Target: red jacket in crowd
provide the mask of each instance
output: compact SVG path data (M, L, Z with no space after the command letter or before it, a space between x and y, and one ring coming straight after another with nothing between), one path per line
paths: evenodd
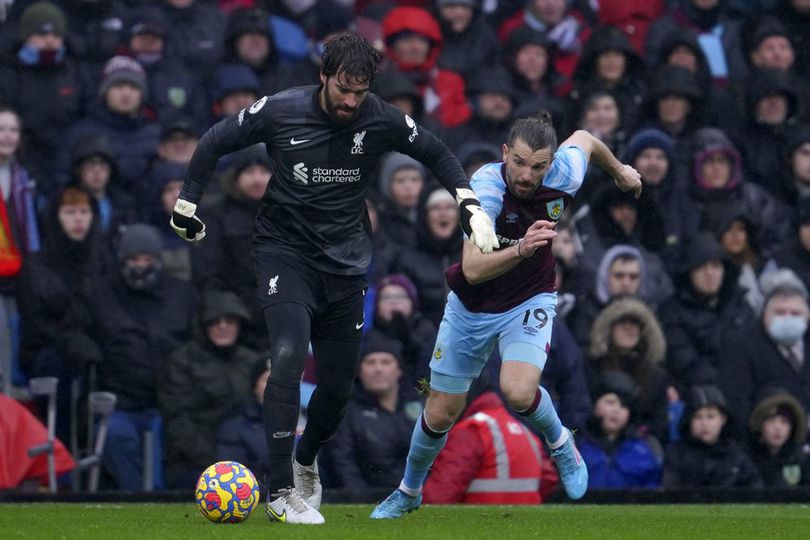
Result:
M413 7L398 7L388 13L383 22L383 34L387 48L387 57L413 81L422 97L425 113L436 119L443 127L452 128L464 123L473 115L465 94L465 83L461 76L454 72L437 67L436 62L442 48L443 40L439 24L427 10ZM398 58L391 47L394 37L404 32L412 32L425 37L432 44L426 61L418 65L405 62Z
M539 439L509 413L500 397L495 392L485 392L473 401L466 410L463 417L450 431L446 445L437 458L423 491L424 502L431 504L465 503L470 504L539 504L557 488L558 476L552 461L547 457Z

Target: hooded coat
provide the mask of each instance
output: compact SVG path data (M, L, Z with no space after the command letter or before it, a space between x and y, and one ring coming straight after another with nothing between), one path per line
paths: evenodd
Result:
M807 414L796 398L778 387L767 386L758 393L757 404L751 414L748 425L751 433L750 444L751 456L767 487L787 488L810 484L810 450L806 446L807 424ZM776 414L784 415L790 418L792 426L792 434L776 454L772 454L762 440L763 423Z
M683 250L685 254L675 279L676 294L662 305L659 314L668 345L667 368L682 388L697 384L716 384L718 364L725 339L756 319L754 313L745 299L745 292L738 284L738 271L728 261L724 261L722 251L717 241L707 232L695 237ZM720 290L716 298L707 298L699 294L692 285L690 276L692 270L712 260L723 261L724 275Z
M704 128L695 133L691 162L692 180L689 191L690 198L694 208L696 219L691 220L705 230L716 230L717 216L723 216L742 211L761 229L762 236L760 245L767 246L777 245L787 237L788 221L781 218L786 212L775 199L761 187L744 180L741 156L730 140L721 130L714 128ZM702 174L702 164L711 154L721 152L727 155L731 161L731 177L725 187L718 189L707 189Z
M632 298L619 298L610 303L600 314L594 322L588 354L590 360L587 365L586 373L591 384L598 380L600 373L609 370L620 370L632 375L640 390L636 411L638 423L645 426L657 438L662 441L666 440L668 420L666 390L671 383L671 378L663 365L666 354L666 342L659 323L652 311L639 300ZM631 353L624 355L615 350L611 342L612 327L617 323L629 319L635 321L640 327L640 341Z
M437 63L440 67L456 73L467 79L480 67L486 65L493 65L497 63L499 45L495 33L486 21L481 13L480 4L476 1L473 8L473 17L469 25L461 32L454 32L449 24L437 14L444 43L443 48L438 58Z
M627 38L618 28L612 27L597 28L585 45L573 76L573 89L570 95L572 99L578 100L594 92L605 91L613 95L619 106L621 117L621 125L626 129L630 129L640 121L640 113L645 100L646 90L645 77L646 71L643 61L633 48ZM609 51L618 51L625 56L625 69L622 78L616 83L612 85L598 78L596 66L599 56Z
M446 128L453 128L466 122L471 116L472 112L465 95L465 82L459 74L436 66L443 47L443 39L438 22L425 10L413 7L398 7L391 10L383 21L383 36L389 49L388 54L390 61L413 81L423 98L425 113L431 116ZM430 42L430 49L426 61L419 65L412 65L397 57L391 47L396 38L404 32L412 32L424 37Z
M230 292L210 291L205 296L194 323L193 338L171 354L161 368L161 376L158 383L158 400L165 427L165 457L167 461L167 472L170 479L178 470L191 469L198 472L215 461L215 433L225 415L253 398L251 374L254 365L259 358L258 353L239 344L224 348L215 346L206 335L206 325L220 317L236 317L242 325L251 315L236 295Z
M693 386L688 393L685 402L685 408L680 427L683 438L667 447L662 482L664 488L733 487L762 487L762 481L758 471L742 447L731 435L734 417L728 415L728 409L723 394L716 386ZM708 406L715 406L727 415L727 422L721 431L719 439L715 444L709 445L693 437L690 432L691 419L698 410Z
M738 137L741 142L741 152L746 168L746 178L766 189L771 194L780 198L783 194L784 176L787 171L784 165L783 157L789 133L795 128L799 111L799 97L788 73L778 71L768 70L753 72L749 78L745 96L746 125ZM787 101L787 114L784 122L779 125L769 125L758 122L755 113L757 105L761 100L775 94L784 96Z
M383 200L379 214L380 231L390 240L402 246L407 246L411 247L416 245L416 236L417 208L408 209L398 206L393 198L391 187L394 175L400 170L406 168L415 169L421 172L423 181L427 181L425 168L421 163L406 155L395 152L387 153L380 161L378 187Z
M98 307L99 297L98 285L112 270L111 256L96 224L97 214L86 238L79 242L71 240L63 231L58 218L58 202L61 197L61 191L55 194L45 216L42 232L44 238L42 250L26 257L18 282L18 304L21 317L21 335L20 358L23 367L31 376L35 376L37 356L45 349L55 349L68 366L68 371L80 375L88 363L101 361L103 357L96 330L99 319Z

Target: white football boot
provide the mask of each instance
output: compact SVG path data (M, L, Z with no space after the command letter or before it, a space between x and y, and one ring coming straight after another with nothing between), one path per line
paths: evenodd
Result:
M292 460L294 484L296 489L307 504L317 510L320 508L322 497L322 488L319 475L317 463L317 459L309 466L305 466L298 463L295 458L295 453L293 452Z
M292 524L324 524L325 520L319 511L307 504L301 497L295 488L283 489L273 495L274 499L270 500L266 503L266 513L269 519L274 522L280 522Z

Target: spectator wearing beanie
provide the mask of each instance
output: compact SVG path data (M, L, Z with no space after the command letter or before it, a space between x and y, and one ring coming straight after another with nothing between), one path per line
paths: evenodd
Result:
M505 68L501 66L485 66L477 70L468 87L468 92L474 111L472 118L466 123L450 131L447 138L447 145L457 153L466 144L484 143L495 145L502 145L507 138L512 123L516 97L511 78Z
M685 410L681 420L681 439L667 447L662 480L664 488L737 487L762 487L762 481L757 469L740 444L731 434L735 417L727 406L728 402L719 388L712 385L691 386L685 400Z
M675 279L676 293L660 307L659 312L668 347L666 367L682 388L697 384L717 384L717 367L726 342L755 319L754 312L745 300L745 291L738 284L739 270L726 259L717 240L709 233L700 233L682 247L682 256Z
M234 292L247 307L253 321L264 321L256 294L254 266L251 254L253 247L253 228L255 217L263 205L261 201L272 175L271 167L266 153L262 147L251 147L234 154L230 170L225 175L223 186L224 196L201 210L201 218L212 225L205 241L192 250L193 280L198 289L214 288ZM243 327L244 341L258 349L266 347L266 331L263 324Z
M672 269L674 253L680 244L693 234L694 227L682 218L691 211L686 190L686 185L675 160L674 142L666 133L654 128L647 128L638 132L631 137L627 144L626 161L639 171L644 189L651 201L661 209L663 221L664 241L664 249L662 256L668 269Z
M654 437L640 433L633 421L639 390L638 386L632 377L622 371L606 371L601 374L593 389L594 407L583 438L579 445L581 454L589 469L588 487L597 489L654 488L659 486L663 456L661 445Z
M180 115L198 119L200 129L209 126L206 122L206 97L202 89L201 77L188 67L179 59L168 54L166 40L168 29L161 12L153 8L142 8L134 15L128 28L127 39L127 51L142 67L146 73L149 84L144 102L154 111L162 122Z
M100 237L93 199L88 193L76 187L67 187L55 194L45 213L42 230L43 242L42 250L26 257L19 279L17 294L21 322L20 363L28 377L51 376L59 378L57 436L64 441L69 441L71 430L70 409L71 379L85 376L88 365L101 361L104 357L99 341L98 330L98 284L104 280L110 270L110 255Z
M709 65L715 85L726 86L731 82L743 79L747 72L747 65L744 57L741 34L741 23L728 16L726 3L718 0L711 2L699 2L699 0L677 0L672 2L668 12L653 24L647 36L646 55L649 64L654 64L659 56L664 37L676 30L685 31L690 30L697 34L701 48L709 61Z
M420 201L417 223L417 238L415 247L401 250L393 266L396 272L403 274L410 278L418 291L420 308L425 317L438 326L442 318L449 289L446 284L444 272L447 267L460 261L463 239L458 225L459 219L458 207L453 197L445 189L426 190Z
M401 349L401 366L403 374L403 383L411 387L416 387L420 379L427 376L429 372L429 362L437 330L435 324L421 314L417 289L407 276L395 274L382 278L376 285L376 302L372 327L367 333L369 338L383 337L396 342Z
M406 74L414 84L422 97L431 96L430 100L424 99L425 114L430 116L445 128L454 128L469 120L472 112L465 95L465 82L459 74L436 66L437 60L442 51L443 40L438 22L424 9L413 7L397 7L388 12L383 21L383 33L388 57L392 65Z
M481 13L481 0L434 0L434 6L444 42L444 46L438 60L438 65L443 68L455 72L468 79L482 66L497 65L499 45L494 32Z
M117 157L117 162L122 187L129 190L138 191L145 180L150 164L156 153L161 128L143 107L147 91L147 77L141 65L133 59L125 56L115 56L105 64L96 102L90 108L88 116L72 125L66 134L58 162L60 179L67 179L69 175L70 154L76 142L88 134L105 135Z
M117 253L119 269L104 286L99 307L99 334L105 355L100 375L100 387L115 393L118 398L116 411L110 417L104 464L120 490L137 491L143 487L143 435L147 430L155 434L154 456L161 457L162 419L158 409L157 389L161 371L170 353L191 338L191 323L198 304L197 292L191 285L166 274L161 263L162 240L159 230L145 224L137 223L127 227L121 236ZM154 468L155 488L163 487L163 477L159 458Z
M56 188L52 174L57 153L64 145L64 131L81 117L85 90L82 85L79 70L69 55L65 45L67 25L63 11L54 3L45 1L31 3L22 13L19 23L19 39L13 60L2 64L0 68L0 101L10 104L22 119L23 137L26 142L18 157L28 168L43 193L54 193Z
M416 226L420 193L426 184L425 169L421 163L406 155L395 152L391 152L382 159L379 168L379 189L382 199L379 218L381 231L392 241L402 246L414 246L416 242Z
M807 423L807 414L797 399L779 387L768 386L762 389L757 397L756 405L751 414L749 421L751 455L766 487L788 488L810 484L810 449L806 446Z
M216 122L222 119L236 114L241 110L251 105L259 98L261 91L261 86L258 78L251 68L245 64L238 63L234 64L224 64L218 67L214 73L211 84L211 121Z
M215 433L222 420L233 410L250 401L252 386L250 376L259 354L241 344L241 329L250 322L250 313L234 293L210 289L204 295L195 321L192 339L170 354L163 367L158 386L158 399L161 413L165 421L166 445L165 453L167 485L178 489L193 485L202 470L216 460Z
M158 4L168 29L166 50L191 69L205 76L210 74L222 58L225 18L213 3L197 0L162 0Z
M772 260L766 266L776 266L780 268L786 268L794 271L806 287L810 288L810 194L800 196L798 201L796 235L777 250Z
M323 468L334 481L334 487L343 487L351 489L366 488L379 488L392 489L396 487L403 473L414 423L422 412L423 404L410 383L406 382L400 366L401 348L399 344L378 335L368 334L362 346L355 390L347 408L346 414L334 439L325 447Z
M570 97L576 101L587 95L600 91L607 92L614 96L622 114L621 123L625 128L632 129L640 120L640 114L646 92L644 63L623 33L616 27L602 27L596 29L585 45L573 76L573 89Z
M757 392L766 386L772 385L781 387L797 398L805 409L810 409L810 335L806 330L810 312L807 289L793 271L784 269L766 274L762 281L762 289L765 296L764 306L759 318L744 327L724 345L718 366L719 371L718 384L726 395L733 415L739 418L748 418L754 406ZM737 435L743 438L746 434L745 426L738 426Z

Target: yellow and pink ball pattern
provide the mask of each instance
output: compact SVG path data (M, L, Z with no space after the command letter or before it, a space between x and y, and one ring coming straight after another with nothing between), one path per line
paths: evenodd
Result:
M211 521L217 523L238 523L244 521L259 504L259 485L253 473L246 467L238 462L230 461L222 461L209 466L202 474L197 483L195 498L202 515Z

